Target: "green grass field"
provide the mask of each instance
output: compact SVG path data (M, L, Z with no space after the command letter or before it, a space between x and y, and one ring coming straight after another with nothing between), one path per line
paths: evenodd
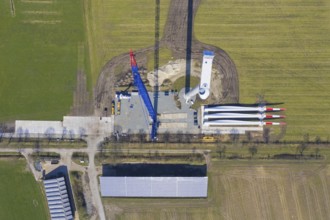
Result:
M173 89L178 90L176 91L180 91L183 88L185 87L186 79L186 77L185 76L178 78L173 84ZM190 87L193 88L200 82L200 78L198 78L194 76L190 76Z
M51 0L44 3L39 3L32 1L25 1L13 0L14 4L14 14L9 0L0 0L0 75L0 121L19 119L61 119L63 115L68 113L72 102L75 85L77 69L83 67L89 74L88 65L88 46L86 43L83 10L83 0Z
M196 37L203 42L215 45L225 50L235 62L239 75L240 103L252 103L256 102L258 94L264 95L266 101L273 103L283 102L282 106L287 108L286 115L287 129L286 140L302 140L303 134L309 134L311 140L318 136L325 140L330 134L327 128L330 122L330 86L330 77L329 73L330 65L329 59L330 55L329 37L330 33L330 1L292 0L269 1L261 0L246 1L230 0L223 1L213 0L204 0L201 4L196 17L194 29Z
M49 218L48 209L45 197L42 193L43 192L41 183L37 183L33 177L30 171L27 169L25 159L1 159L0 162L0 205L0 219L21 220L44 220Z
M86 18L88 18L87 27L90 45L90 55L92 74L92 80L94 85L104 64L112 58L121 54L129 52L130 48L134 50L145 48L154 44L155 32L155 2L147 0L136 1L132 0L119 1L117 0L93 0L88 3L86 2L85 7L88 8ZM170 1L160 1L160 37L162 36L164 25L166 21L167 13ZM167 52L164 56L168 56Z

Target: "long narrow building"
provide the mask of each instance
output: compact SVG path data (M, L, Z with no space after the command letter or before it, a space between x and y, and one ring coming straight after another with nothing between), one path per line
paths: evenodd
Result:
M46 194L48 206L50 212L51 220L72 220L73 216L66 186L64 177L54 179L44 180L44 186Z
M208 184L207 169L206 165L174 164L117 164L115 165L103 165L103 176L100 177L100 181L101 197L133 197L174 198L207 198Z
M202 177L136 177L104 177L100 177L101 191L101 196L104 197L163 197L190 198L207 197L208 176Z

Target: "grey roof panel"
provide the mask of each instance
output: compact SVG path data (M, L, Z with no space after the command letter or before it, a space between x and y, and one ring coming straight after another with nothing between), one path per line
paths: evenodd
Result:
M189 179L189 177L185 178L180 178L178 181L178 196L181 197L189 197L189 195L194 195L198 197L205 197L205 192L207 195L207 184L208 184L207 180L201 178L197 178ZM206 193L205 191L206 188Z
M107 194L115 196L115 197L119 196L125 196L126 194L126 182L125 184L126 179L124 178L117 178L107 179L100 177L101 190L101 194ZM103 187L101 186L108 185L110 180L111 184L117 186L115 187Z
M145 177L137 177L133 179L131 178L126 178L126 187L127 195L131 195L133 197L137 197L150 196L151 194L151 183L150 181L146 181Z
M64 177L49 180L45 180L44 183L46 195L49 208L51 217L51 219L60 219L58 218L67 219L73 219L72 214L71 207L69 203L67 191Z
M151 177L152 189L152 197L176 197L177 195L177 184L176 177Z

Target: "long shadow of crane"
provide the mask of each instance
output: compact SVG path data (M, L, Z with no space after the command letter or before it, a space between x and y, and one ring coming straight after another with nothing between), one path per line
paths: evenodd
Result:
M187 32L186 51L186 68L185 89L185 93L188 93L190 89L190 84L191 66L191 62L192 44L192 38L193 20L193 0L188 0L188 5L187 9L188 13L187 26Z
M154 110L156 115L154 119L153 120L154 126L158 127L158 122L157 118L158 110L158 103L159 89L158 78L159 58L159 31L160 11L160 0L154 0L156 1L155 8L155 32L154 58Z

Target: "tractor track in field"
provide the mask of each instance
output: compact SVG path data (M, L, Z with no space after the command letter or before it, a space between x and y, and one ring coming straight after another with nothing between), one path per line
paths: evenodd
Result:
M237 103L239 100L239 93L238 74L234 63L226 52L220 48L200 42L193 36L193 21L201 0L188 1L172 0L169 8L167 21L165 25L165 30L162 38L159 42L159 48L166 48L171 49L174 59L185 59L187 58L200 60L202 56L203 50L209 50L214 51L215 55L213 63L213 67L217 69L220 75L221 85L222 89L219 95L215 96L214 102L227 103ZM123 72L130 72L129 54L125 53L115 57L108 61L102 69L96 85L94 89L94 100L95 114L101 114L104 108L110 106L115 94L115 82L121 76L115 75L115 69L120 66L123 70ZM152 46L135 51L136 59L139 66L147 67L147 54L154 52L156 46L152 45Z
M325 197L325 208L326 206L325 210L326 216L330 216L330 212L329 211L330 207L330 203L329 200L330 202L329 196L328 185L327 185L325 177L323 175L319 175L321 180L323 193Z

